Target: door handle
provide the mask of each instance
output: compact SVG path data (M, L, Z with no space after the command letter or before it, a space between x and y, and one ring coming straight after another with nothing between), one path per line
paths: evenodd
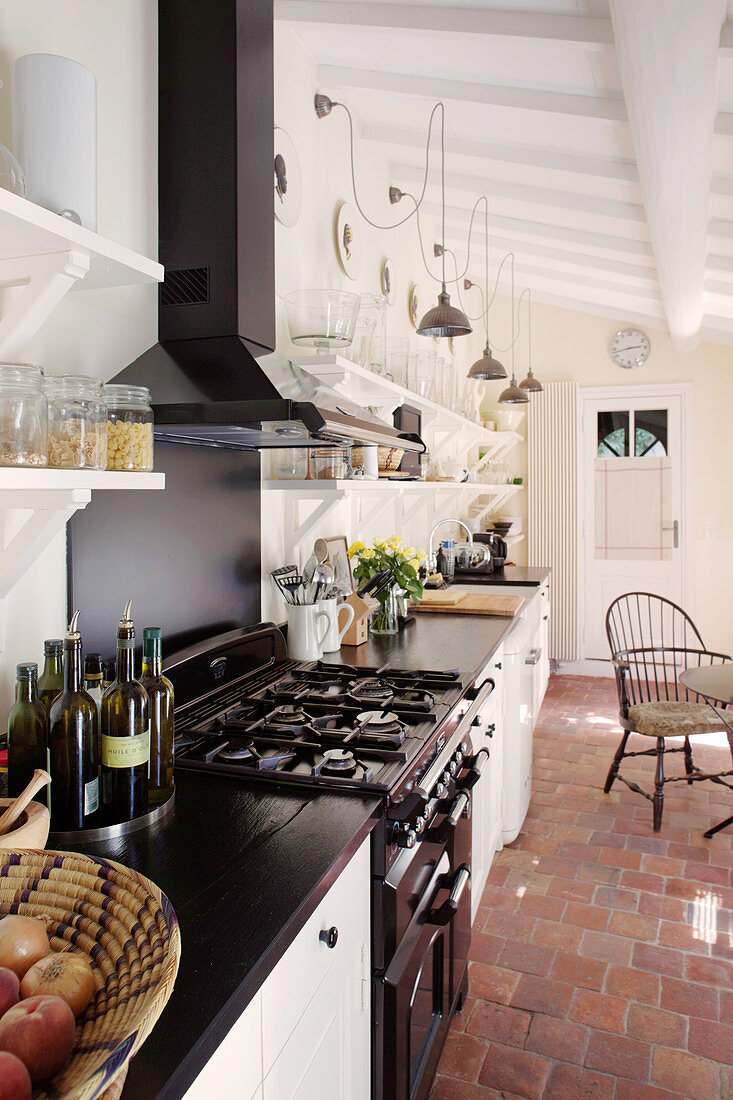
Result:
M459 869L452 885L449 898L439 907L431 909L427 916L427 922L434 925L443 926L449 923L453 918L458 910L462 894L471 877L470 869L464 864Z
M679 548L679 521L675 519L671 525L662 525L662 531L673 531L673 544L674 548Z
M541 657L542 653L542 649L532 649L525 660L525 664L532 666L537 665Z

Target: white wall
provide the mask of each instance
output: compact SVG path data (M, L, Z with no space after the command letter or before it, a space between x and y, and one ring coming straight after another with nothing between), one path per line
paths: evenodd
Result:
M157 4L145 0L0 0L0 141L12 148L10 66L13 59L31 51L64 54L86 66L96 75L98 115L98 232L151 257L157 257ZM155 342L157 331L157 287L149 287L72 292L26 349L22 359L42 365L50 374L85 373L107 380ZM12 696L15 664L22 660L42 660L42 639L63 634L66 616L65 538L59 536L6 599L3 611L4 642L0 660L0 714L5 715ZM20 517L9 517L6 538Z

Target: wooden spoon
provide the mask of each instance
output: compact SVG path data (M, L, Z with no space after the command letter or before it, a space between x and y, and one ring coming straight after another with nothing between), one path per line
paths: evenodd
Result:
M51 782L50 774L44 770L36 769L31 780L24 790L16 798L5 811L0 818L0 835L4 835L10 830L37 792Z

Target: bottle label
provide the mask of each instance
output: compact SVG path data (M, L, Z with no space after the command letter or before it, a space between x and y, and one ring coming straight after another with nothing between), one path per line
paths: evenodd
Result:
M85 816L89 816L97 811L99 806L99 780L97 776L95 779L85 784L85 788L84 792L85 800L84 812Z
M102 734L102 764L111 768L129 768L148 763L149 757L150 735L150 725L140 735L119 737Z

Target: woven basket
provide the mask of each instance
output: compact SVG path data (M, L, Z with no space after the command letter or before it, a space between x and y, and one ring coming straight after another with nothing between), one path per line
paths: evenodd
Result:
M180 960L180 936L176 916L166 896L143 875L111 861L62 852L0 850L0 914L16 913L45 917L52 950L76 949L88 957L95 971L96 995L77 1024L74 1052L67 1066L52 1079L34 1089L34 1100L94 1100L101 1097L119 1076L126 1074L128 1061L146 1039L171 994Z

